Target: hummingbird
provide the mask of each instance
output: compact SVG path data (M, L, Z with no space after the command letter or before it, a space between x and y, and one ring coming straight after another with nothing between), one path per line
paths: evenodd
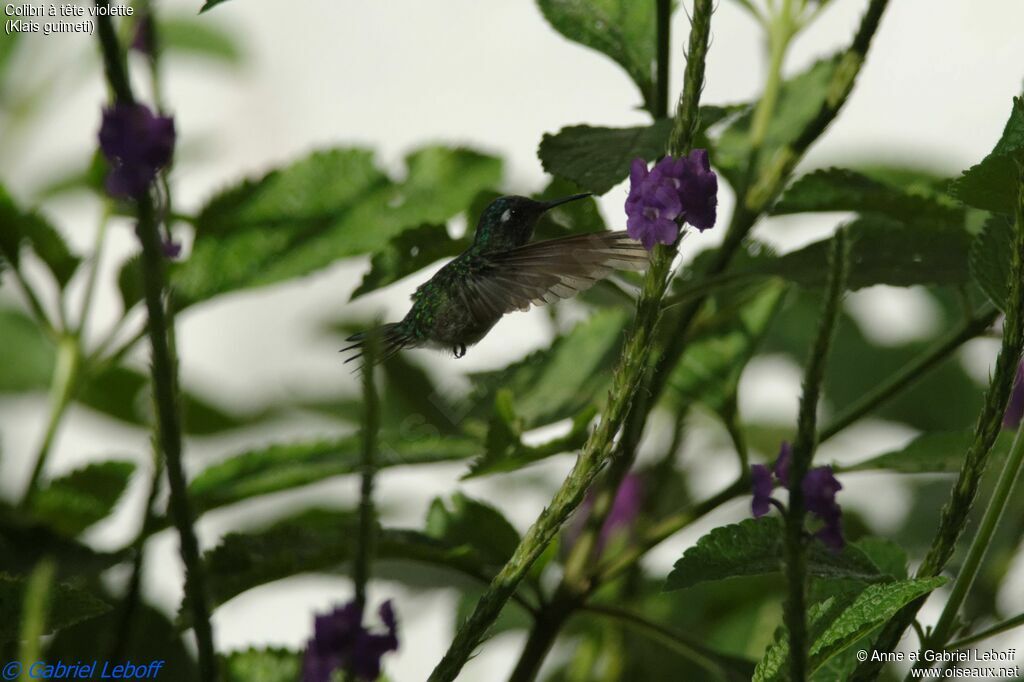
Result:
M521 196L502 196L491 202L480 215L471 245L415 290L411 309L401 321L382 325L371 332L378 336L375 362L381 362L403 349L421 347L450 349L456 358L464 357L468 347L480 341L505 314L571 297L587 289L616 269L643 270L649 261L648 251L624 231L608 231L530 242L537 222L545 212L557 206L591 196L583 193L549 201L539 201ZM356 351L345 363L361 358L369 332L360 332L345 340L352 343L340 352Z

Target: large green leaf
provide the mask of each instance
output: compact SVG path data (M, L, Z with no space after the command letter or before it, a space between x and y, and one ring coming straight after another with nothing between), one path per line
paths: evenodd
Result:
M49 634L76 623L101 615L111 609L108 603L79 587L65 583L55 583L49 597L49 607L46 616L44 634ZM17 640L26 586L26 582L24 578L0 574L0 644Z
M479 407L475 414L488 415L498 390L506 388L513 393L516 414L523 420L523 428L530 428L574 416L591 404L602 400L610 380L610 372L621 346L623 329L628 313L622 310L605 309L597 312L546 348L535 352L502 370L475 374L472 378L476 388L470 399Z
M300 653L282 648L251 648L243 651L235 651L223 656L221 669L225 682L294 682L302 676L302 658Z
M773 115L767 129L758 159L758 167L762 168L768 164L776 150L795 141L797 137L818 112L826 100L831 79L839 60L835 56L818 61L805 71L782 83ZM750 142L750 131L755 107L751 107L747 112L736 118L721 134L715 142L716 153L712 161L735 189L745 187L745 176L751 151Z
M62 578L94 577L114 565L126 559L127 552L103 552L94 550L77 540L55 530L48 524L40 521L32 514L0 505L0 574L24 575L31 571L41 560L49 557L57 561L58 575Z
M479 190L497 184L502 173L500 160L466 149L426 147L407 156L407 179L396 184L374 166L370 151L343 148L319 152L256 181L246 182L215 197L196 218L196 236L190 259L174 267L171 274L179 305L184 306L235 290L266 285L306 275L329 265L339 259L375 251L404 229L423 223L441 223L464 210Z
M1008 295L1011 265L1010 261L1013 239L1013 225L1005 216L993 215L986 222L982 230L972 241L969 258L971 275L992 302L1001 310L1005 310Z
M31 249L46 265L62 289L72 277L81 261L79 257L71 253L65 241L53 226L40 214L20 208L4 187L0 187L0 256L16 268L20 267L22 250L26 248Z
M538 0L538 4L545 17L554 28L569 39L601 52L623 67L640 90L644 103L650 109L655 99L655 44L656 32L655 3L630 0Z
M333 476L359 472L361 441L358 435L269 445L237 454L202 471L189 485L190 499L199 513L257 496L306 485ZM465 459L481 452L483 444L466 437L407 437L400 433L383 432L379 439L380 447L375 461L378 468L431 463Z
M811 212L836 211L851 211L859 213L878 213L898 219L905 223L919 223L923 225L963 226L963 209L956 206L940 202L933 196L908 192L900 187L874 179L856 171L839 168L830 168L812 172L800 178L787 189L771 211L775 215Z
M344 572L349 570L357 531L357 518L353 512L312 509L276 522L264 529L248 533L233 533L224 537L219 545L204 554L211 600L215 607L254 587L299 574L314 572ZM376 574L386 577L399 577L388 573L389 562L416 562L422 568L407 575L414 585L422 585L424 565L442 569L450 576L443 584L459 585L451 579L460 575L472 579L473 584L485 583L494 575L497 553L512 545L512 529L494 521L494 514L488 514L482 526L495 533L494 537L483 537L463 524L435 523L437 533L447 533L449 537L436 537L431 534L412 530L378 529L374 551ZM184 604L178 619L187 624L189 609ZM480 547L470 544L467 538L482 542Z
M452 546L471 547L492 570L499 570L515 550L520 540L518 532L495 507L457 492L447 505L440 497L432 502L427 514L426 525L427 534Z
M666 580L665 590L685 589L706 581L715 581L733 577L761 575L782 572L784 563L782 524L774 517L759 519L747 519L738 523L716 528L703 537L678 560ZM851 544L839 552L834 552L815 541L808 546L808 573L819 577L852 579L868 582L886 579L868 557Z
M919 435L902 448L883 453L852 466L842 468L846 471L860 471L881 469L902 473L959 473L965 455L974 438L973 431L933 432ZM1011 448L1013 433L1003 432L998 437L991 452L991 456L998 459L1004 458Z
M1017 202L1019 179L1018 163L1024 162L1024 98L1018 97L1013 100L1012 110L1002 135L991 153L978 164L964 172L963 176L953 181L950 186L950 192L964 203L985 210L1007 214L1013 214Z
M73 537L110 514L125 491L135 470L135 464L129 461L104 461L90 464L49 482L47 486L39 490L32 498L31 512L59 531Z
M371 260L371 269L365 274L361 283L352 294L352 299L393 283L432 264L439 260L456 256L468 247L470 243L468 238L452 239L444 224L425 224L405 230L394 237L381 249L374 254Z

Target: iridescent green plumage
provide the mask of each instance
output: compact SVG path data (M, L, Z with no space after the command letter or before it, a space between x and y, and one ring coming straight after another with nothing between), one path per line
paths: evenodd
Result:
M572 296L589 287L615 269L642 269L648 261L648 253L624 232L602 232L529 243L538 220L545 211L559 204L589 196L582 194L548 202L541 202L518 196L499 197L486 208L477 224L473 244L417 289L412 297L413 307L400 322L383 325L379 331L381 342L379 359L383 359L404 348L429 346L452 349L456 357L463 357L467 347L480 341L504 314ZM343 350L357 350L366 336L364 332L350 338L354 343ZM358 353L345 362L359 358Z

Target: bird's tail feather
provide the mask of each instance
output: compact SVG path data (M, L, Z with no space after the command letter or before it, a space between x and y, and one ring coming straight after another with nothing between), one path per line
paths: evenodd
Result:
M413 340L406 327L400 323L388 323L372 329L354 334L345 340L351 343L339 351L352 354L343 361L347 364L365 357L367 344L371 336L375 337L376 343L376 352L373 359L375 365L387 360L400 350L411 345ZM356 369L362 369L365 363L360 363Z

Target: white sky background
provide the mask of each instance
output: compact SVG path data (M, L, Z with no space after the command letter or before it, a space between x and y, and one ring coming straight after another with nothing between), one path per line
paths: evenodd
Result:
M172 179L178 208L192 210L219 189L325 147L357 144L374 148L382 164L398 174L406 151L426 143L466 144L505 158L505 191L527 193L547 183L535 151L542 134L575 123L626 125L646 122L635 87L615 63L556 34L530 0L391 0L387 2L233 0L204 15L207 21L238 31L247 52L245 67L235 71L180 57L165 62L166 99L175 116L182 151ZM850 103L803 166L807 168L864 159L931 163L952 174L982 158L997 138L1024 79L1024 4L1016 0L900 0L891 3ZM334 344L317 337L317 325L349 311L398 318L421 275L345 308L367 262L351 261L286 286L229 296L181 316L178 325L183 383L227 404L255 407L285 396L329 394L355 381L339 364ZM30 36L37 48L21 68L26 81L41 78L86 52L94 61L84 77L67 69L59 82L66 92L29 132L24 145L5 154L0 177L17 197L27 198L58 168L78 165L93 149L104 90L93 46L85 36ZM489 499L525 530L572 461L565 456L516 475L457 484L462 466L387 471L377 486L390 521L417 525L431 497L458 488ZM312 613L351 595L347 579L297 578L253 591L220 608L214 620L220 650L268 644L300 647L311 633ZM370 601L395 598L401 622L402 651L388 658L387 670L396 681L424 679L450 640L454 592L411 593L392 583L374 583ZM752 20L729 0L718 0L703 101L720 104L751 99L760 89L764 59L758 31ZM60 435L48 469L52 475L116 453L147 461L148 435L74 408ZM534 311L508 317L461 361L423 354L445 378L512 360L548 342L546 314ZM10 498L21 490L45 422L45 396L0 400L0 432L3 438L0 490ZM915 292L878 287L851 296L849 306L878 340L898 341L932 331L935 315ZM800 382L797 368L768 358L756 361L743 378L742 407L746 417L789 419L795 415ZM355 481L335 481L206 516L198 528L206 548L229 528L271 516L295 501L351 506L355 498ZM835 0L816 25L796 42L786 68L790 74L849 41L866 0ZM890 477L862 476L844 480L843 500L884 525L895 524L904 510L899 484ZM176 537L166 532L152 542L145 587L151 600L172 610L181 596ZM907 440L910 430L875 422L829 443L821 458L857 458ZM758 228L758 235L788 249L819 238L834 228L839 215L778 219ZM95 329L102 333L119 310L112 277L116 267L135 247L123 223L109 241ZM71 198L45 207L81 251L89 249L99 210L92 203ZM521 646L521 637L502 635L489 642L460 679L504 679ZM89 533L98 546L119 546L134 530L146 477L139 476L121 512ZM306 419L249 432L246 443L321 435L331 426ZM244 444L231 436L189 441L190 471ZM700 464L695 483L711 491L734 476L733 461L722 452L718 464ZM674 18L672 92L682 86L681 48L689 28L683 11ZM664 544L651 563L665 568L703 529L695 528ZM619 186L600 201L610 227L622 228L625 187ZM995 345L977 341L963 355L974 372L986 377ZM1024 578L1019 570L1005 592L1007 614L1024 610ZM716 441L704 436L688 447L689 461L714 460ZM195 12L201 0L159 2L164 11ZM685 241L690 252L720 239L714 230ZM715 524L744 513L739 503L711 519ZM720 215L728 216L733 198L723 191Z

